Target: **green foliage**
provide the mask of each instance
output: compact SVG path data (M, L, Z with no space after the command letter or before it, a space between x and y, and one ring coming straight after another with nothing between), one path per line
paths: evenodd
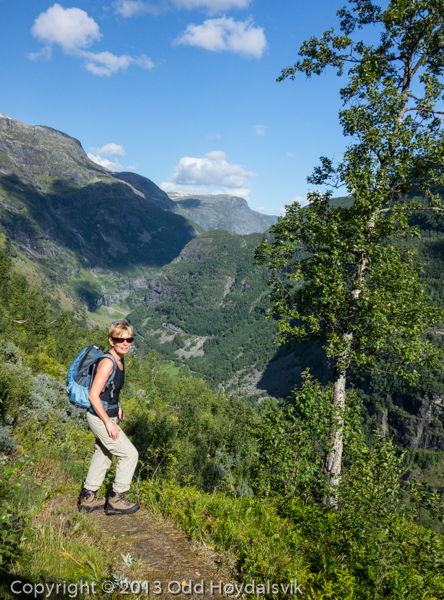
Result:
M73 321L71 313L58 311L57 317L53 314L50 299L28 283L24 277L12 271L12 263L10 258L0 249L0 339L3 345L12 343L17 347L17 351L0 351L0 361L5 360L17 364L20 357L34 372L45 371L51 376L64 377L66 373L66 368L82 347L92 342L102 346L108 346L106 331L97 327L91 330L81 327Z
M444 504L438 496L429 497L422 488L413 483L410 488L411 508L407 512L403 499L405 492L400 484L402 458L398 457L390 440L380 437L371 449L367 448L358 432L354 427L347 439L348 459L339 490L340 498L338 509L334 511L323 506L315 496L288 497L277 515L278 497L246 499L218 492L206 494L196 488L178 486L173 477L141 485L139 490L141 502L168 517L173 517L193 540L214 545L218 551L234 551L241 582L270 580L276 582L297 578L304 596L316 600L324 598L364 600L418 598L441 598L444 593L444 578L442 572L444 553L444 538L421 526L417 518L419 507L427 505L435 515L442 515ZM286 444L288 429L275 430L278 442Z
M4 463L0 465L0 566L4 566L15 558L18 554L18 545L22 527L13 505L13 498L14 494L21 485L16 481L25 462L16 462L11 467Z
M443 312L431 307L418 280L420 269L413 266L413 250L393 245L393 237L419 236L418 228L411 227L408 218L416 209L441 210L441 201L436 189L443 185L444 141L436 105L444 88L442 81L443 67L441 59L444 46L440 34L444 7L439 3L432 6L425 2L403 3L393 0L385 10L371 2L351 0L352 10L341 9L338 13L342 35L336 35L332 28L320 39L312 38L303 44L300 51L303 60L283 71L280 80L302 71L309 77L331 66L340 74L350 64L348 84L340 91L346 107L339 113L345 136L353 136L357 141L349 146L341 163L336 166L325 157L310 179L313 184L344 184L356 199L349 209L329 207L328 195L310 194L311 204L304 213L295 205L276 229L277 240L271 247L264 244L257 253L260 261L269 253L272 257L271 268L276 270L291 263L294 269L284 285L273 274L275 311L282 316L298 319L303 323L295 327L287 323L282 324L284 334L302 337L324 335L332 355L347 356L343 363L367 364L375 352L387 352L394 361L411 362L433 349L418 338L428 324L442 320ZM380 45L354 41L352 33L373 23L382 24ZM302 262L300 256L293 257L297 244L310 254L309 260ZM290 281L305 280L305 286L294 293ZM422 83L422 97L412 89ZM408 195L419 190L423 198Z
M359 398L349 394L343 415L344 441L344 455L343 472L337 492L337 505L334 511L323 505L328 479L324 473L324 461L331 442L331 425L336 411L331 403L332 388L323 388L307 376L301 390L295 392L293 401L281 407L269 405L257 430L259 456L254 481L255 493L276 501L281 516L289 519L301 536L300 544L308 574L304 592L313 598L355 598L361 600L373 598L421 598L428 593L440 598L444 591L444 577L437 577L437 570L444 559L444 537L421 525L428 520L428 525L442 521L444 506L442 492L433 494L413 481L403 487L401 476L406 467L414 460L424 468L435 464L443 458L440 452L412 451L401 457L390 439L375 436L372 446L367 446L361 428L361 409Z
M425 450L415 450L414 448L410 448L403 454L403 467L408 468L413 465L417 465L421 470L426 470L431 468L443 462L443 456L441 452L437 452Z
M257 431L259 456L255 474L255 490L259 495L274 498L283 504L293 497L307 502L314 499L319 500L324 493L325 481L323 470L325 455L330 443L329 434L334 416L331 400L332 391L328 388L323 388L306 373L304 377L304 383L301 389L295 391L292 399L281 408L270 402L263 413Z
M402 368L399 363L412 362L422 357L436 358L436 350L433 344L420 338L426 327L443 319L442 310L431 305L418 278L420 270L413 265L413 250L394 245L392 238L393 233L407 233L397 217L393 223L385 212L378 221L373 221L371 238L367 237L365 217L356 200L350 208L334 207L330 201L330 196L316 193L310 195L310 204L303 208L295 204L289 207L286 215L271 229L272 241L265 240L257 249L257 257L260 263L270 257L272 314L278 315L283 341L307 342L322 339L326 341L329 356L341 357L342 365L373 366L377 356L381 356ZM362 268L356 256L365 256Z
M367 599L380 598L407 598L441 597L444 593L444 579L441 566L444 555L444 544L443 537L423 527L407 517L399 478L402 471L401 458L397 457L390 439L379 438L372 449L368 449L359 436L355 436L348 447L348 461L339 490L339 503L337 511L330 511L315 505L305 506L295 503L289 504L284 514L295 522L303 538L304 556L308 562L311 575L311 591L314 598L323 597ZM443 502L436 499L434 507L435 515L442 514ZM412 489L411 493L418 500L423 501L418 490Z
M418 338L427 325L442 320L442 312L430 305L418 280L419 269L413 265L412 250L393 245L394 236L407 238L418 234L418 230L410 226L409 217L415 209L441 210L441 199L435 192L444 182L444 141L436 105L444 88L442 54L444 46L440 34L444 8L441 3L431 6L428 2L403 3L393 0L385 10L369 1L351 0L352 10L339 10L341 36L327 30L320 39L312 38L300 47L301 61L283 71L280 80L300 72L309 77L332 66L340 75L349 64L347 85L340 91L346 107L339 113L344 134L355 138L338 166L324 156L309 181L316 185L345 185L354 198L353 206L334 208L329 202L329 194L311 193L309 206L303 211L296 203L272 230L274 239L261 245L256 255L261 263L268 255L271 260L274 312L280 315L284 335L301 339L325 338L331 355L336 356L345 370L351 362L359 365L368 364L375 352L387 354L394 361L412 362L424 355L433 354L433 348ZM379 46L354 40L352 34L375 22L382 26ZM418 189L424 198L408 196ZM420 93L411 91L419 84L423 86ZM282 268L287 270L282 282Z
M332 29L303 43L299 53L302 60L282 71L281 80L303 72L309 78L332 66L340 76L348 67L348 79L340 93L345 107L338 113L344 134L352 140L338 165L325 156L308 181L315 186L327 186L327 192L308 192L308 206L291 205L256 251L258 264L269 262L272 310L270 314L278 316L283 340L299 342L325 341L328 356L335 360L333 404L342 410L345 403L347 373L351 366L374 368L381 359L386 367L414 382L416 370L405 370L405 365L419 363L442 364L443 355L435 345L423 337L426 329L444 320L444 309L433 305L420 279L421 266L414 262L415 249L395 242L419 236L419 230L409 219L415 211L444 212L438 190L444 186L444 138L439 108L444 88L444 39L442 35L444 4L439 2L392 0L384 10L369 0L350 0L351 10L344 8L338 11L341 34L337 35ZM341 474L344 432L340 420L332 425L332 444L326 455L325 469L331 486L337 487ZM330 188L344 186L354 199L351 205L332 205ZM368 29L371 24L379 27L379 43L375 44L372 33L368 42L354 38L355 33ZM338 491L324 499L330 505L337 505Z
M23 450L32 452L32 459L23 454L19 463L13 459L8 462L3 461L0 468L0 560L0 597L10 598L10 584L16 580L37 584L65 582L74 584L82 580L89 583L95 581L99 590L103 580L110 579L117 568L121 546L110 542L101 533L90 518L78 512L75 499L85 476L92 451L94 438L90 432L78 427L76 421L61 423L51 416L46 422L35 418L29 419L16 430Z
M20 406L26 404L31 391L30 378L31 380L31 374L28 369L24 369L23 364L13 364L0 362L0 398L1 406L0 408L2 416L7 411L12 415L16 414Z

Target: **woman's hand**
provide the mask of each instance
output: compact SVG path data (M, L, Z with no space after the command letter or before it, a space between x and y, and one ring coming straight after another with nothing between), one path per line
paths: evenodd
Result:
M120 428L110 420L105 422L105 426L109 435L113 440L117 440L119 436L120 430Z

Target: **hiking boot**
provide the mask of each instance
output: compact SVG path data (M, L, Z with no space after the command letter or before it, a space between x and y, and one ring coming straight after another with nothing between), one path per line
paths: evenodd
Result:
M78 506L80 512L86 512L86 513L105 508L106 500L103 498L97 498L97 492L84 489L81 493L79 497Z
M131 502L125 498L125 493L116 493L113 490L108 498L106 512L107 515L122 514L131 514L135 512L140 508L139 504Z

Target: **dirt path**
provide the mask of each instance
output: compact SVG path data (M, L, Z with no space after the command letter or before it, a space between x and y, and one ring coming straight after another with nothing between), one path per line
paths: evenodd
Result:
M152 515L142 508L137 513L130 515L119 515L107 516L102 510L87 515L111 542L118 543L121 554L135 556L137 560L132 571L135 580L149 582L149 591L159 598L175 597L200 598L223 598L222 594L217 591L221 581L232 581L226 567L221 566L221 558L216 555L212 549L206 546L194 547L182 532L171 523L156 515Z

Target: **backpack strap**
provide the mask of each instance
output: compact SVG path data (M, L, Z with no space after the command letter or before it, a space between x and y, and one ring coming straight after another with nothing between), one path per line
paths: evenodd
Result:
M111 353L110 352L106 352L101 356L99 360L103 358L110 358L113 362L113 369L112 373L108 379L102 391L102 394L110 385L111 387L110 393L110 397L112 400L114 393L115 387L114 378L116 371L117 367L117 363L115 359Z

